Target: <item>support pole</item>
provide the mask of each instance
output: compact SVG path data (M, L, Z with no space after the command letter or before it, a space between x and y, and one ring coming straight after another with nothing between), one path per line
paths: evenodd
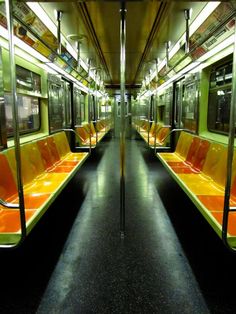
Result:
M148 118L148 146L149 144L150 136L151 124L150 126L151 120L151 103L152 105L151 99L152 99L150 95L149 105ZM151 70L149 70L149 79L148 90L151 91Z
M186 54L189 53L189 23L191 16L191 11L193 10L189 9L185 9L184 12L184 14L186 22L186 36L185 51Z
M120 83L121 105L120 103L121 109L121 115L120 119L121 123L120 134L120 232L121 238L124 238L125 232L125 68L126 36L126 22L125 20L126 16L125 1L121 2L120 16L121 14L120 25Z
M226 176L226 183L225 187L224 206L223 216L222 231L222 239L225 245L230 249L234 251L236 250L236 249L231 248L228 242L227 235L228 225L228 221L230 209L230 204L229 204L231 188L232 174L232 165L234 153L234 140L235 134L236 112L236 86L234 83L236 79L236 26L235 29L235 38L234 47L233 60L232 83L232 94L230 112L229 132L228 147L227 165Z
M159 80L158 73L159 59L157 58L155 59L156 71L156 85L157 83L156 90L156 105L154 102L155 108L155 120L154 118L155 122L155 128L154 132L155 136L154 141L154 152L156 156L157 152L156 145L156 141L157 125L157 111L158 107L157 109L158 103L158 78Z
M80 70L80 57L81 47L81 43L79 40L77 43L77 67L78 73Z
M61 54L61 23L62 15L62 11L58 10L57 13L57 37L58 45L57 52L60 56Z
M12 92L12 111L13 115L14 137L15 152L16 164L16 172L17 182L19 201L20 220L21 228L21 239L18 245L23 241L26 236L26 228L25 213L24 202L23 187L21 177L22 179L21 172L21 166L20 143L19 127L18 114L17 97L16 82L15 59L14 55L13 28L13 13L12 15L13 8L13 4L12 0L5 0L6 8L7 24L9 35L9 47L10 69L11 88Z
M168 42L165 42L166 54L166 67L168 71L169 69L169 55L170 41L166 41Z

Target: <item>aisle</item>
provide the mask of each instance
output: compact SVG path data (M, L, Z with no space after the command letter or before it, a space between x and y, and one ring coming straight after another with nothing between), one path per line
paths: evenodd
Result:
M119 231L119 142L112 140L100 144L100 149L105 149L104 154L95 156L84 165L77 179L79 185L78 189L83 191L84 201L78 200L78 214L74 222L56 266L51 276L37 313L150 313L209 313L202 296L200 290L166 212L161 199L157 192L157 186L164 183L162 174L149 167L144 158L145 153L149 159L150 154L144 146L142 141L128 140L126 157L127 161L126 192L126 238L120 241Z

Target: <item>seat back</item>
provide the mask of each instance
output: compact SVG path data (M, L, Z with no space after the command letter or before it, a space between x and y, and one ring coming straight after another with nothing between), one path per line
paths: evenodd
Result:
M201 140L197 150L194 157L192 166L198 171L202 171L207 155L210 146L210 142L208 140L202 139Z
M1 173L0 178L0 198L6 201L14 195L17 195L17 192L16 179L14 176L11 168L6 155L4 154L6 153L0 153L0 169Z
M59 162L61 159L60 155L57 148L54 137L53 136L49 136L49 138L48 136L46 140L48 145L48 146L51 156L52 161L54 164Z
M54 165L55 161L54 162L53 157L50 152L48 145L47 139L45 138L46 139L41 139L36 142L41 155L41 156L45 170L50 168Z
M185 132L182 131L179 137L176 148L175 152L179 155L184 159L188 158L187 157L188 152L193 139L193 134L192 134Z
M57 149L58 152L60 157L61 158L65 157L67 154L71 152L67 138L65 132L63 131L64 132L59 132L52 135L52 136L54 139Z
M226 185L225 184L227 157L227 148L224 144L214 143L212 142L209 149L204 165L202 170L205 175L211 178L218 184L222 186Z

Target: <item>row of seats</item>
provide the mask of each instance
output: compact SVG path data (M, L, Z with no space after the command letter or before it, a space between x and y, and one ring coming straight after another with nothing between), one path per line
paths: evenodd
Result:
M111 128L111 121L108 119L98 120L94 125L93 122L88 123L84 123L82 126L78 126L74 129L78 135L79 146L84 147L89 147L91 142L91 147L94 148L98 144Z
M161 123L152 122L150 126L150 121L146 120L134 120L136 121L132 124L136 130L149 146L151 148L160 147L164 147L168 145L169 139L168 135L171 131L171 127L170 126L166 126Z
M89 154L84 152L82 153L72 153L69 146L65 132L59 132L41 139L20 145L22 181L24 194L24 199L26 222L27 233L29 233L33 227L44 213L49 206L87 158ZM16 171L15 148L9 148L0 153L0 167L1 171L0 182L0 197L3 201L14 204L19 204ZM0 205L0 243L3 244L17 243L19 239L21 230L20 225L20 216L19 209L7 208Z
M157 156L170 173L192 200L220 237L222 232L222 225L224 202L224 195L226 176L227 154L227 146L223 144L211 141L186 132L181 132L176 148L175 152L171 153L158 153ZM228 237L229 242L232 246L236 244L236 212L229 212ZM231 189L230 206L236 206L236 178L235 174L236 170L236 161L234 158L233 163L232 184Z

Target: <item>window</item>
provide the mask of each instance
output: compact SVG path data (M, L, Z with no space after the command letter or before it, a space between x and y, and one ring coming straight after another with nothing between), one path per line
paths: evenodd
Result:
M50 132L51 132L62 129L66 127L65 120L65 112L63 104L63 85L61 85L61 82L57 83L58 82L49 82L48 94L49 100L49 118Z
M81 125L83 120L82 117L81 100L81 93L78 88L74 88L73 91L73 100L74 104L75 118L75 125Z
M228 133L229 129L230 108L232 89L232 61L228 61L228 62L220 65L213 68L211 73L210 80L209 98L208 105L208 129L213 132L220 133Z
M81 106L80 104L81 110L81 119L83 123L85 120L85 96L86 95L82 94L80 96L80 100Z
M197 126L198 106L198 79L197 77L193 77L191 76L185 83L184 81L183 92L182 113L182 123L183 127L193 131L197 131Z
M28 91L40 93L41 91L41 79L40 75L39 75L20 66L16 65L16 82L17 88L26 91Z
M71 85L70 83L65 81L64 84L64 95L65 119L65 126L70 128L72 124L72 96Z
M158 108L159 117L159 121L163 122L163 124L168 125L172 124L171 123L172 115L172 97L173 91L172 87L170 87L165 90L163 94L159 95Z
M21 134L26 133L33 132L39 130L40 126L40 117L39 102L39 98L26 95L22 95L18 94L17 96L17 100L19 119L19 130ZM4 96L5 109L6 117L6 123L7 135L12 137L13 133L13 127L12 104L12 98L11 94L6 93Z

